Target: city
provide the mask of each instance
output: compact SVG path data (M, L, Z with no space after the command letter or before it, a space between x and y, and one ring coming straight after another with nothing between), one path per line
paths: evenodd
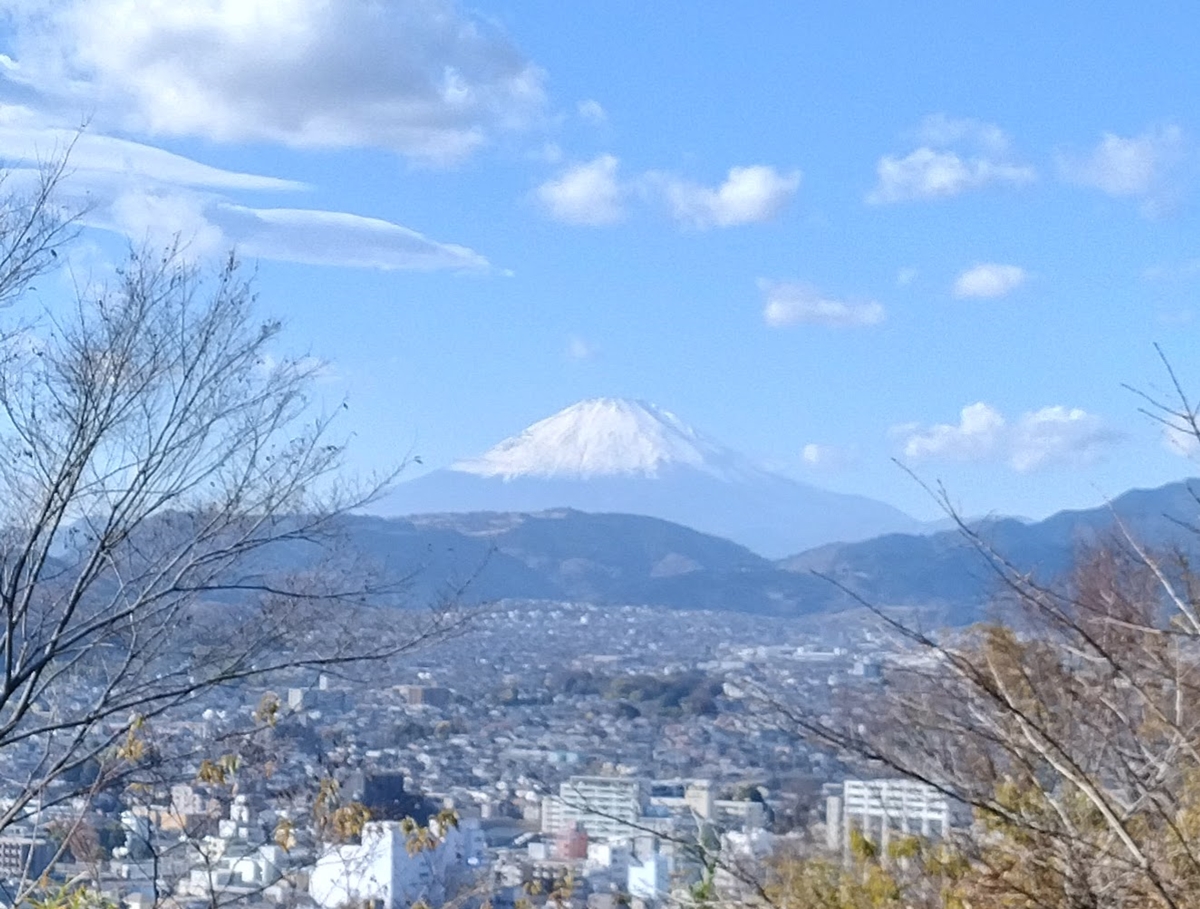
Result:
M840 689L869 697L891 652L885 635L864 619L845 625L834 643L820 626L728 613L675 613L643 607L603 608L583 604L511 602L477 613L454 637L392 664L350 665L342 676L297 676L290 685L239 690L237 707L227 690L212 691L145 733L161 750L193 755L169 775L163 766L39 813L27 832L10 828L0 847L15 846L4 873L37 877L53 863L54 877L95 879L105 897L132 906L167 899L183 907L237 898L242 904L338 906L366 898L394 908L464 900L508 906L571 879L574 898L603 906L634 899L655 906L702 880L704 848L729 885L741 861L764 858L779 837L823 837L827 785L848 775L843 764L785 729L747 694L752 685L766 685L813 703L832 703ZM323 840L311 799L329 781L338 781L338 805L363 804L371 817L346 846ZM435 830L426 849L410 851L404 818ZM13 749L2 755L4 779L21 778L22 758ZM247 733L265 703L275 704L269 724ZM218 756L211 744L242 743Z

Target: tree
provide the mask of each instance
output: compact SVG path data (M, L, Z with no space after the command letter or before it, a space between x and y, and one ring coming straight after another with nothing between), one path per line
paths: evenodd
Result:
M212 272L189 263L182 247L134 251L106 286L85 290L70 306L31 320L22 312L32 281L58 266L62 245L74 235L74 222L54 208L54 191L65 175L65 159L46 169L30 194L9 190L0 199L0 303L10 304L11 324L0 338L0 768L6 783L0 829L36 818L52 804L109 787L132 769L171 758L150 732L154 722L217 688L299 668L324 669L392 656L447 630L447 617L436 612L381 636L362 626L363 610L384 604L396 591L325 545L348 510L367 503L383 486L349 484L340 474L345 446L331 435L332 418L314 414L308 393L321 364L307 358L279 358L280 322L256 317L253 290L232 254Z
M950 892L972 907L1036 906L1069 909L1140 906L1185 907L1200 901L1200 610L1200 578L1192 566L1196 527L1180 524L1177 543L1158 552L1144 545L1117 520L1110 538L1080 551L1071 575L1059 583L1043 583L1005 559L979 529L958 519L943 493L937 494L1001 586L996 620L961 632L925 633L871 606L910 652L923 656L887 673L883 698L850 722L807 714L802 708L773 699L773 705L788 726L821 743L847 751L881 771L925 781L974 810L973 836L958 849L963 871ZM1147 411L1187 438L1200 439L1197 413L1168 365L1175 401L1164 405L1149 397Z
M968 909L957 894L961 865L944 845L925 843L915 836L898 836L884 853L858 831L852 831L848 853L844 861L820 854L800 844L787 844L769 857L763 874L764 882L761 891L770 906L813 909Z

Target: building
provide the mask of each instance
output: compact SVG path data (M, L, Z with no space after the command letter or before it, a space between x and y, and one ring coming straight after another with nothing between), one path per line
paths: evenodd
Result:
M577 826L574 830L562 831L555 835L553 854L554 858L560 861L570 861L583 860L588 857L588 836L585 830Z
M948 798L932 786L912 780L879 779L875 780L847 780L838 787L828 787L826 802L826 834L828 848L848 850L852 830L858 830L860 834L886 849L891 835L945 836L950 829L951 811Z
M541 832L556 835L582 828L591 839L628 838L640 831L649 799L649 786L645 780L619 777L592 777L576 776L561 784L558 796L546 796L542 802Z
M371 770L353 774L347 782L347 788L354 798L367 808L372 820L400 821L409 816L422 824L439 810L439 806L423 796L406 791L404 772Z
M654 784L651 791L651 804L682 816L691 816L702 821L707 821L713 818L716 801L710 780L681 780Z
M56 845L47 838L39 835L10 832L0 837L0 878L37 880L47 869L54 859L57 851Z
M410 706L428 706L436 708L444 708L450 705L451 699L451 690L442 687L423 685L399 685L398 690L401 695Z
M749 799L714 799L710 818L719 829L728 830L750 831L764 828L767 824L767 808L763 802Z
M418 902L433 906L442 905L472 883L477 869L482 867L484 843L478 825L465 821L439 832L436 846L409 852L407 837L397 822L369 822L363 829L361 843L326 848L310 873L309 892L315 902L325 909L376 902L382 909L407 909Z
M261 891L279 882L288 860L285 852L280 846L268 840L267 832L245 795L237 795L230 806L228 817L219 820L216 834L203 837L199 845L199 854L189 872L176 886L176 896L210 901L233 901ZM152 896L156 865L154 861L143 861L141 869L132 862L126 863L125 875L131 880L138 880L143 894Z
M766 830L758 829L746 832L731 832L722 834L720 851L721 859L714 876L714 885L722 901L734 905L752 905L758 902L755 876L743 873L744 869L759 869L777 847L777 837Z
M671 884L667 857L656 852L629 865L627 875L627 891L630 897L647 902L660 902L668 896Z
M719 799L715 797L712 781L704 779L691 779L652 784L650 802L651 806L664 809L677 818L692 823L683 825L685 829L694 829L697 823L711 823L721 830L752 830L767 826L767 810L764 802L746 799Z

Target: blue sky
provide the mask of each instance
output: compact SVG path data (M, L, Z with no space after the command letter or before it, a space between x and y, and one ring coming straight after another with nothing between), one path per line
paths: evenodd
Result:
M1200 92L1194 45L1200 15L1191 4L715 3L388 2L299 0L0 0L0 150L17 173L89 122L75 150L72 189L95 203L74 268L96 269L126 241L183 234L200 257L234 245L257 266L263 308L288 320L288 343L330 361L320 394L329 404L346 398L353 467L371 470L417 452L428 469L470 455L581 398L611 394L647 399L778 470L819 485L880 497L922 517L936 510L892 459L945 486L966 511L1041 515L1194 473L1189 453L1143 416L1123 382L1152 390L1166 379L1152 344L1161 343L1188 387L1200 395L1196 349L1200 263L1197 179Z

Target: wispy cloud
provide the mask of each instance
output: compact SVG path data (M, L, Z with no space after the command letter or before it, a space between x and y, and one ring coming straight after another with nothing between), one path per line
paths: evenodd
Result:
M958 275L954 283L953 290L954 296L961 298L996 298L1003 297L1019 287L1026 281L1027 275L1024 269L1016 265L993 263L979 263L965 270Z
M60 188L60 202L84 212L81 221L87 227L118 233L138 242L170 243L177 236L185 245L187 254L199 258L236 246L247 256L272 260L391 270L488 269L486 258L462 246L435 241L410 228L384 220L343 212L287 207L256 208L240 204L235 197L240 192L302 193L309 187L297 181L218 168L145 144L89 130L69 130L36 111L0 106L0 161L10 166L9 179L19 182L36 180L38 163L70 150L67 174Z
M573 335L568 338L565 350L567 358L574 361L587 361L593 359L597 353L596 349L593 345L583 338L577 335Z
M852 449L818 443L808 443L801 449L801 460L809 469L832 471L847 469L855 464L857 460L857 453Z
M681 223L700 229L764 222L777 217L800 186L801 174L798 170L783 173L765 164L731 168L724 183L712 188L672 177L662 177L664 193L674 218Z
M597 101L593 99L587 99L579 102L577 106L577 111L580 117L586 121L598 125L606 123L608 119L607 113L603 106Z
M954 197L964 192L995 184L1023 185L1036 179L1036 171L1031 167L1016 162L1011 158L1009 137L999 126L974 120L949 118L944 115L935 115L926 118L915 134L920 146L905 155L884 155L876 166L877 184L866 196L868 204L883 204Z
M179 186L225 190L266 191L300 191L308 188L305 183L269 176L228 170L207 165L186 157L146 144L99 133L89 129L79 130L55 126L46 118L29 110L0 105L0 158L9 164L35 166L70 148L70 171L74 173L118 175L125 179L141 178Z
M1148 130L1137 136L1124 137L1106 132L1097 145L1087 154L1060 153L1058 161L1062 176L1070 182L1095 188L1110 196L1139 200L1143 215L1154 216L1167 213L1178 201L1183 189L1178 178L1181 167L1189 154L1183 132L1178 126L1169 125Z
M1142 273L1142 277L1148 281L1188 281L1200 276L1200 258L1191 258L1180 261L1170 262L1162 262L1145 268Z
M878 185L866 196L869 204L881 204L954 197L966 191L997 183L1019 185L1031 182L1037 176L1032 168L977 158L965 159L955 152L922 147L904 157L884 156L877 165Z
M164 3L153 0L65 0L54 5L7 0L1 6L15 35L13 59L3 75L59 102L60 109L95 110L100 128L113 127L149 134L200 137L221 142L266 141L301 147L377 147L434 164L461 160L500 132L522 127L539 115L544 102L544 75L493 26L460 10L451 0L426 0L420 3L330 3L323 0L242 0L236 3Z
M958 423L935 424L931 426L909 425L894 428L893 433L901 439L904 456L914 461L929 460L948 460L972 462L1001 462L1018 472L1031 472L1045 467L1091 463L1124 438L1120 433L1106 426L1100 418L1081 409L1055 405L1028 412L1011 421L995 408L982 401L962 408Z
M763 317L767 326L780 327L802 324L818 325L835 328L856 328L876 325L884 321L886 315L884 307L876 301L854 301L829 297L810 285L797 282L763 280L758 282L765 298Z
M1200 453L1200 439L1197 434L1185 426L1173 424L1165 424L1162 429L1162 439L1164 447L1172 453L1194 460Z
M1011 146L1011 140L1007 133L997 125L972 118L955 118L942 113L935 113L925 117L913 134L918 143L935 147L945 147L966 144L990 155L1001 157L1007 155Z
M443 269L486 270L489 266L487 259L467 247L437 242L412 229L384 220L340 212L297 209L257 209L221 203L212 213L212 218L226 236L239 237L238 246L247 256L310 264L394 270L430 271Z

